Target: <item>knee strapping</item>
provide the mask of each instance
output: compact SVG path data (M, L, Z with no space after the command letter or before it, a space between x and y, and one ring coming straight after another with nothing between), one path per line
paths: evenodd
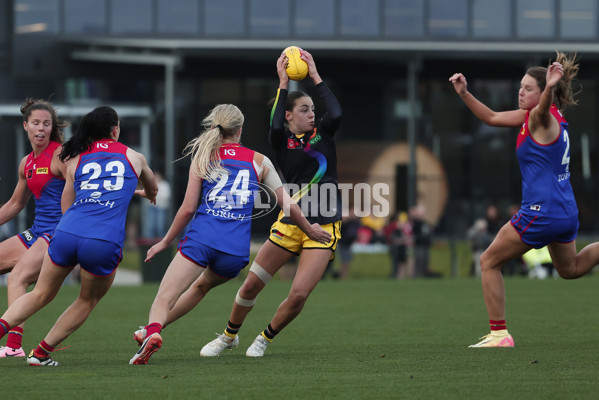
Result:
M250 272L252 272L266 285L272 277L267 271L254 261L251 267L250 268Z
M256 299L251 300L247 300L242 298L239 293L241 289L238 291L236 295L235 302L240 305L246 307L252 307L256 303Z

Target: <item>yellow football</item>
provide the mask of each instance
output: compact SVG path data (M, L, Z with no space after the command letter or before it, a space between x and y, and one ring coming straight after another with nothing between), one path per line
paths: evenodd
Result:
M301 59L301 52L299 48L295 46L288 46L284 51L288 59L286 66L286 72L290 79L297 81L304 79L308 73L308 66L306 62Z

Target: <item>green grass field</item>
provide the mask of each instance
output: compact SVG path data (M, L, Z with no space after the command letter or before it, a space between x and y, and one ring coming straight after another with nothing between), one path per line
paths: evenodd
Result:
M289 281L273 280L264 291L240 332L241 346L219 357L207 359L198 356L201 347L223 329L240 279L215 289L191 314L163 330L164 346L152 358L148 366L130 366L127 362L138 348L131 338L132 331L144 323L158 285L148 284L138 287L113 287L84 325L62 345L71 347L53 354L61 367L29 368L23 359L1 359L0 369L3 380L2 398L16 398L147 399L219 398L272 399L474 399L490 398L581 399L595 398L599 385L597 294L599 274L574 281L554 280L535 281L520 277L505 279L508 298L508 324L517 344L514 349L467 349L488 330L479 281L473 278L396 281L381 279L324 280L317 287L301 315L277 337L262 360L245 358L245 351L256 335L269 321L275 309L289 289ZM36 345L77 293L77 286L65 286L50 305L27 322L23 346L27 352ZM6 288L0 288L0 309L6 308Z
M472 261L472 254L468 242L464 240L457 240L452 243L449 239L436 238L431 246L430 257L431 270L441 274L445 277L455 277L464 278L470 276ZM387 253L363 253L354 255L349 277L357 279L371 279L388 278L390 271L390 259ZM139 270L141 264L141 254L144 250L126 250L121 267L133 270ZM591 238L578 238L577 243L578 250L591 243L599 240L599 236ZM173 245L171 254L164 252L157 256L165 266L169 263L176 249ZM339 260L336 260L334 268L339 269ZM240 273L244 277L247 272L247 268ZM455 271L452 271L452 264L455 264ZM256 241L258 246L264 241Z
M388 278L390 271L390 259L388 253L361 253L354 254L354 258L350 272L350 277L358 279ZM451 265L452 255L450 240L436 240L431 248L430 257L430 261L431 269L441 274L446 277L452 277ZM471 251L467 241L456 241L454 255L457 266L456 277L468 277L470 273L471 261ZM139 270L141 265L141 253L145 253L148 248L142 249L137 250L126 250L121 267L133 270ZM159 254L160 262L166 266L170 261L175 251L175 247L173 246L170 254L166 252ZM334 268L339 269L339 260L336 260ZM244 277L247 272L247 268L240 274ZM256 242L258 246L264 242ZM252 252L251 259L256 255Z

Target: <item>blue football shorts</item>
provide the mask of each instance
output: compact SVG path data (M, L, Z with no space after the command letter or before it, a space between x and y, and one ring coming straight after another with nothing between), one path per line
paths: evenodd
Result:
M510 223L515 228L523 242L536 248L541 248L553 242L566 243L576 240L579 223L577 215L567 219L558 219L537 215L528 215L521 210L512 217Z
M51 234L38 232L34 226L22 232L17 235L24 245L28 249L36 242L38 238L42 238L48 243L50 243L52 236Z
M55 265L63 267L73 267L79 264L81 268L93 275L101 277L107 276L113 273L118 266L122 259L122 248L118 245L112 242L98 239L85 238L62 231L57 230L50 243L48 250L49 257Z
M240 272L249 262L249 254L246 256L238 256L223 252L212 248L194 240L190 236L185 236L180 241L178 247L179 252L186 258L191 261L200 266L210 268L216 274L225 278L235 278Z

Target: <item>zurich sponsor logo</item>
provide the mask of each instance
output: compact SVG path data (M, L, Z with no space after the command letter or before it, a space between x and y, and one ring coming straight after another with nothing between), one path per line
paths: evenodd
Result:
M97 191L90 193L90 197L93 199L99 199L102 195L102 193L98 191Z

